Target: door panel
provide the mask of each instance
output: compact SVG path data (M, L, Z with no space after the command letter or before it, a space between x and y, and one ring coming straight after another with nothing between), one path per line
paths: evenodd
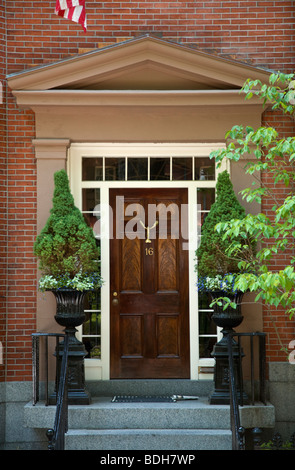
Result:
M189 378L189 328L188 305L188 252L182 249L181 224L181 211L187 209L187 189L111 189L110 194L110 204L113 210L113 231L116 235L110 242L111 266L111 289L110 294L111 316L111 378ZM120 206L116 204L116 197L124 197L124 204ZM115 212L117 207L124 207L124 211Z

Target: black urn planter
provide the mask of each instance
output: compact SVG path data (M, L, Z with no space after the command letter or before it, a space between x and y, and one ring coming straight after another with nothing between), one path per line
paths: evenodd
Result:
M56 301L56 310L55 319L58 324L64 327L64 331L69 337L68 373L68 404L81 404L86 405L90 403L90 395L85 389L85 382L84 359L87 353L83 343L76 338L77 326L80 326L85 321L84 304L88 291L80 291L72 289L59 289L49 291L54 294ZM63 353L63 341L58 352L58 366L60 370ZM56 404L56 392L50 398L50 404ZM56 386L58 390L58 384Z
M230 404L229 375L228 337L229 334L234 332L234 328L242 324L243 318L241 311L241 304L244 293L242 292L231 294L220 291L210 293L212 300L215 300L221 297L227 297L236 304L236 308L229 306L224 310L222 305L214 304L213 307L214 312L212 318L216 325L221 328L223 336L220 341L216 343L213 349L212 355L215 359L214 376L214 390L209 399L210 404ZM232 351L233 355L234 371L237 387L239 402L244 404L248 404L248 398L242 389L239 378L242 358L245 354L240 349L237 342L232 337Z

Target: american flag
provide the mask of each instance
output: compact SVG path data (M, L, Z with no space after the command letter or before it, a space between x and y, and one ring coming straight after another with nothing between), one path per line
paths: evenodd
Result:
M86 32L87 27L85 7L85 0L56 0L56 6L55 11L56 15L63 17L77 23L81 24L85 32Z

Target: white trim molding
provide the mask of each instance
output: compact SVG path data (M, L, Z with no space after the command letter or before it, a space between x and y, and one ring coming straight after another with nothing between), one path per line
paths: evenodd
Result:
M138 144L124 143L74 143L69 147L68 170L72 192L77 206L82 210L82 188L100 188L100 204L108 206L109 200L109 189L126 187L159 188L183 187L188 189L189 214L189 302L191 379L199 379L199 369L203 360L199 360L198 325L198 295L196 287L195 258L195 252L197 245L197 220L194 213L197 203L197 188L215 188L216 181L131 181L82 181L82 157L113 157L124 156L147 157L172 156L183 157L187 156L194 157L208 157L213 150L224 147L224 142L186 144L170 143L165 144L143 143ZM109 333L110 329L109 286L110 279L109 252L109 217L105 215L105 220L100 224L104 226L104 235L101 239L101 273L105 282L101 290L101 303L102 307L101 318L101 360L95 360L97 364L91 363L91 368L88 368L88 363L91 359L85 361L86 378L109 380L110 342ZM206 359L203 364L208 366L209 362L213 367L213 359ZM224 166L217 171L221 171L226 168Z

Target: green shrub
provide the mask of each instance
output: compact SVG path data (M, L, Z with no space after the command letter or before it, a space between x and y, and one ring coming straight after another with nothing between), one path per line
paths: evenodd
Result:
M223 234L215 230L217 223L229 221L233 219L241 219L245 217L245 211L239 202L234 192L233 187L229 175L227 171L223 171L218 176L216 188L216 199L212 206L210 211L203 224L201 232L201 242L199 247L196 252L198 260L197 269L199 277L206 276L214 277L218 275L222 276L229 273L235 273L239 272L238 264L239 260L232 256L227 256L227 251L233 241L229 239L223 239ZM244 244L244 240L241 240L241 244Z
M58 286L61 287L61 278L66 286L67 280L70 281L77 277L82 280L92 273L97 273L99 269L99 252L93 232L92 228L87 225L80 210L75 206L73 197L70 191L68 177L64 169L54 174L54 180L55 186L53 198L53 205L48 219L44 227L41 232L37 237L34 246L34 253L38 257L40 262L39 267L43 274L47 279L50 277L58 280ZM43 283L43 289L47 286Z

